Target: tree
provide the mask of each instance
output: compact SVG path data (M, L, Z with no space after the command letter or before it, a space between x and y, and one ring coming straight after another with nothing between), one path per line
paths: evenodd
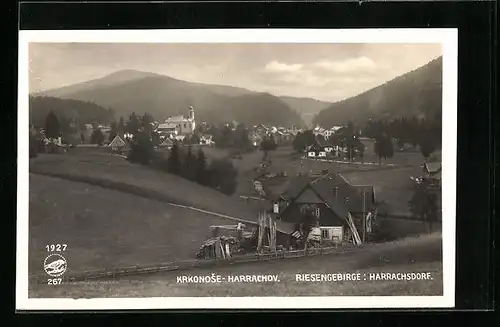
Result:
M128 160L132 162L136 162L144 165L148 165L151 161L153 157L153 146L150 137L147 133L143 132L137 132L133 137L130 142L130 151L128 156Z
M208 185L214 188L227 195L232 195L236 191L237 185L237 180L238 172L234 166L231 160L225 158L223 159L213 160L210 165L208 169L208 177L209 175Z
M378 157L379 159L379 163L381 166L381 162L382 158L385 160L393 157L394 151L392 141L390 137L386 134L384 132L381 136L376 139L375 146L375 153Z
M206 172L207 168L206 158L204 153L202 149L200 148L196 156L195 169L195 181L201 185L205 185L207 182Z
M274 138L270 135L268 135L262 140L261 145L261 150L264 151L264 155L263 160L266 160L268 152L269 151L271 151L276 150L277 146L277 145L274 140Z
M153 130L153 125L152 125L154 121L153 117L149 114L147 113L145 113L143 117L141 119L141 126L143 131L147 133L151 133Z
M60 124L58 119L56 115L52 111L47 115L45 125L45 134L47 138L51 139L60 137L61 133L60 128Z
M192 154L192 150L191 146L189 146L187 152L188 153L184 156L183 165L182 163L181 173L183 177L189 180L194 180L195 178L195 165L196 157Z
M438 141L435 136L436 135L433 135L430 128L426 128L428 129L423 130L419 142L420 150L426 161L430 155L437 149L438 145Z
M92 144L96 144L100 146L102 145L105 139L104 135L100 129L99 128L95 128L91 136L91 142Z
M141 126L139 119L135 113L136 112L132 113L129 120L125 126L125 132L135 135L139 130L139 129Z
M298 132L294 138L292 142L292 146L295 151L300 153L304 151L306 147L305 140L305 138L301 132Z
M250 148L251 144L248 131L246 127L242 124L238 124L233 134L234 141L233 142L234 146L239 149L244 151Z
M440 193L440 190L437 190L428 179L424 179L420 182L415 183L413 196L409 202L410 211L411 211L413 215L424 221L428 223L428 232L432 232L433 228L433 223L437 221L439 216L438 209L438 197Z
M181 173L181 164L179 152L179 148L177 144L174 144L171 149L170 152L170 157L169 155L167 166L168 164L168 168L167 168L169 172L176 175L180 175Z
M108 138L108 142L109 141L111 142L115 137L118 134L117 129L117 124L116 122L112 122L111 124L111 128L110 133Z
M151 132L151 139L153 146L154 146L158 147L161 143L160 134L156 132L152 131L154 132Z
M119 122L117 126L117 133L123 136L123 134L125 131L125 126L123 116L121 116L119 120Z

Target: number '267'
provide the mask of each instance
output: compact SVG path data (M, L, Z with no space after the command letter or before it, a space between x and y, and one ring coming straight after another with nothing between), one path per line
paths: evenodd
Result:
M48 253L49 252L62 252L66 250L67 246L67 244L50 244L45 246Z

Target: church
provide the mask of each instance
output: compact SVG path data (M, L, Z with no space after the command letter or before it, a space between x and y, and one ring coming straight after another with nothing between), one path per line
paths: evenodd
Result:
M157 131L162 134L187 135L193 134L196 127L195 119L194 110L193 106L189 106L189 114L188 118L183 115L174 116L170 117L163 122L165 123L158 124Z

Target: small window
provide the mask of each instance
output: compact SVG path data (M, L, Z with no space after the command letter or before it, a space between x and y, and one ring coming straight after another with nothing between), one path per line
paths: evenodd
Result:
M329 237L329 233L328 229L322 229L321 232L321 238L324 239L328 239Z
M184 122L184 128L188 127L187 126L186 122L185 124Z

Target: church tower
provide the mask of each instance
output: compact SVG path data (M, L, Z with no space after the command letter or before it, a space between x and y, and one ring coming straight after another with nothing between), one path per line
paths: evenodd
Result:
M194 120L195 116L194 115L194 110L193 106L189 106L189 119Z

